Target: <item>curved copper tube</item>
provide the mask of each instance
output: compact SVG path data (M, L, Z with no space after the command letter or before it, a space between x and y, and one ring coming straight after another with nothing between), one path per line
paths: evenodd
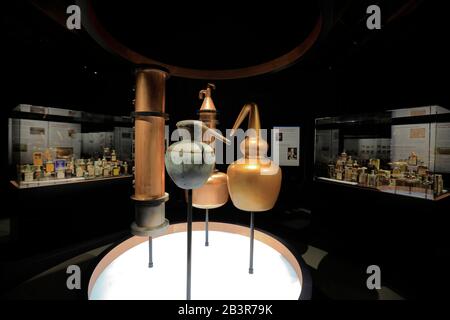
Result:
M205 133L211 134L213 136L224 143L228 145L232 144L231 143L230 140L220 134L214 130L206 126L202 121L198 120L182 120L184 121L180 121L176 124L177 128L188 128L192 130L192 131L196 129L200 129Z
M242 123L247 116L248 115L249 116L248 125L248 129L254 129L258 135L261 128L260 119L258 107L256 103L248 103L243 106L243 107L234 124L230 133L230 137L234 135L236 130Z

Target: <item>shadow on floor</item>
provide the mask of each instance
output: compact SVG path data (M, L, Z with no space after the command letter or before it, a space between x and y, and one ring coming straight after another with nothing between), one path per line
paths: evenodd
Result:
M323 295L333 300L378 300L378 292L375 290L369 290L366 285L366 281L368 277L366 270L367 266L348 262L330 254L327 254L320 262L317 270L311 270L315 288Z

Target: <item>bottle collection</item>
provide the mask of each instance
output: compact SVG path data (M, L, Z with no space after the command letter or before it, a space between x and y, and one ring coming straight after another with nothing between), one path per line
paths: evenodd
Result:
M388 163L385 169L381 169L381 163L380 159L370 159L360 163L349 155L344 151L338 157L335 163L328 164L328 172L329 178L342 181L353 182L361 186L376 188L391 187L393 188L398 187L415 188L415 190L422 190L426 195L430 189L434 196L438 196L444 193L442 175L432 173L426 165L418 157L413 151L408 158L403 160Z
M104 177L115 177L129 174L129 164L125 161L118 160L114 149L104 148L102 158L77 159L72 158L66 159L55 158L49 148L44 152L33 152L33 164L20 165L18 169L18 180L27 183L35 181L43 181L56 179L83 178L90 179Z

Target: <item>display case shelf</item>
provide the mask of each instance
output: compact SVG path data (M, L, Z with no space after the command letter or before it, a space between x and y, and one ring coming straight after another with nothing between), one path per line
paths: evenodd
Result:
M129 176L133 173L134 151L133 153L134 137L133 119L129 116L120 116L96 114L83 111L20 104L11 112L9 122L9 154L10 174L13 186L21 189L83 182L104 179L113 179Z
M398 187L386 186L374 187L362 186L357 183L321 177L316 177L315 179L316 181L338 185L344 185L348 187L353 187L355 188L375 191L388 193L402 196L413 197L417 198L422 199L437 201L450 197L450 192L446 189L440 196L434 196L433 193L426 193L420 188L416 188Z
M9 181L15 188L20 189L43 187L45 187L58 185L62 185L78 183L86 183L90 182L110 180L121 179L132 178L133 175L126 174L128 175L123 175L115 177L98 177L90 178L78 177L61 179L41 180L37 180L30 182L20 182L13 180Z
M449 192L445 186L450 177L450 111L440 106L428 106L418 108L400 109L377 113L322 118L316 119L315 128L315 178L319 181L333 182L341 185L354 186L399 195L408 196L430 200L439 200L446 197Z

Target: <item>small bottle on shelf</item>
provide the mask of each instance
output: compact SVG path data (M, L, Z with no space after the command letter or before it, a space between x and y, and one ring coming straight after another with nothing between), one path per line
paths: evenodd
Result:
M49 174L51 175L55 170L54 164L53 160L49 159L49 161L48 159L45 165L45 171Z
M84 171L82 166L80 165L79 164L76 168L76 177L84 177Z
M337 169L336 172L336 179L339 180L343 180L342 170L341 169Z
M69 173L68 177L72 177L74 176L76 172L75 171L75 161L73 157L70 162L69 160L68 167L68 173Z
M95 168L91 160L88 160L87 167L88 178L89 177L94 177L95 175Z
M34 179L34 171L32 167L33 166L27 165L25 166L24 175L24 182L32 182Z
M34 172L35 172L34 176L35 180L40 180L42 178L43 174L42 170L42 166L35 166Z
M360 167L360 171L358 179L358 183L361 185L366 186L368 183L368 174L366 172L367 168L366 167L362 167L361 169Z
M111 155L111 161L113 162L117 161L116 151L113 149Z
M352 179L352 167L345 167L344 174L344 180L350 182Z
M82 167L83 171L83 172L87 171L87 167L86 164L85 159L80 159L80 166Z
M372 170L368 177L368 186L371 187L376 187L377 181L377 175L375 174L375 170Z
M354 167L352 168L352 172L351 181L354 182L358 182L358 168Z
M110 166L111 165L107 164L103 167L103 177L109 177L111 174Z
M44 157L43 153L38 151L39 152L33 152L33 165L36 166L43 166L43 157Z
M105 161L110 161L111 159L111 155L110 148L108 147L104 147L103 152L103 159L107 160Z
M100 157L98 160L94 162L94 172L96 177L98 177L102 176L103 172L102 165L102 160L100 160Z
M351 167L353 166L353 163L352 156L348 156L346 163L346 166Z
M56 172L56 175L57 179L64 179L65 177L65 168L61 167L59 167Z
M111 175L115 176L119 176L120 174L120 168L117 164L116 162L112 170L113 174Z

